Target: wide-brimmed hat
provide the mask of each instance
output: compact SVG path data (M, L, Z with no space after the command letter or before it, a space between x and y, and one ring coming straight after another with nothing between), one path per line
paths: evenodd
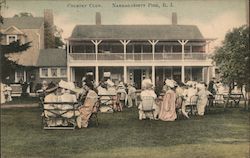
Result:
M86 75L91 75L92 77L93 73L94 72L87 72Z
M177 83L173 80L167 79L165 81L166 86L171 87L169 88L174 88L176 84L174 83Z
M142 87L145 88L152 88L153 87L153 83L152 83L151 79L144 79L142 82Z
M124 82L120 82L117 87L120 88L125 88L124 84L122 83Z
M58 85L60 87L64 89L70 90L71 91L76 93L80 92L75 88L75 86L73 82L68 82L61 80Z
M205 89L205 85L201 83L197 83L199 84L196 84L196 88L201 89Z

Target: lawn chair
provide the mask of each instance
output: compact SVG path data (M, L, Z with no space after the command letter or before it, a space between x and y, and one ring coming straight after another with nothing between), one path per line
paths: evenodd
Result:
M89 120L93 120L94 119L97 127L98 126L99 126L98 114L100 106L99 102L97 101L93 107L92 113Z
M190 115L195 115L196 111L197 113L197 108L198 96L196 95L192 96L191 96L189 101L187 105L186 103L186 110L189 115L192 114Z
M215 95L214 96L213 105L216 106L220 104L224 104L225 102L223 95L224 96L223 94L217 94Z
M237 93L230 93L232 94L225 95L223 96L225 101L224 104L224 109L226 108L230 101L230 107L233 107L234 104L234 107L239 107L239 104L242 98L244 99L244 98L243 94L239 93L235 94Z
M141 107L138 108L146 115L147 114L152 114L153 119L155 120L154 114L155 110L154 108L155 100L152 96L145 96L141 98Z
M183 100L183 96L178 96L176 99L176 110L177 118L179 118L182 113L181 108L182 110Z
M43 102L42 105L43 105L42 108L43 111L42 116L42 128L45 129L75 129L75 128L77 124L76 118L77 118L78 105L80 105L76 102ZM67 105L67 108L65 108L65 105Z

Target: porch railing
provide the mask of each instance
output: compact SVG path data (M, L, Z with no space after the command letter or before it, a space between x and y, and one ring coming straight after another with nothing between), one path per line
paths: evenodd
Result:
M160 61L161 60L165 61L166 60L182 60L182 53L155 53L154 55L151 53L125 53L127 54L121 53L97 53L99 54L91 53L69 53L69 59L74 61L77 60L118 60L137 61L156 60ZM208 55L204 53L185 53L184 56L184 60L206 60L208 59Z

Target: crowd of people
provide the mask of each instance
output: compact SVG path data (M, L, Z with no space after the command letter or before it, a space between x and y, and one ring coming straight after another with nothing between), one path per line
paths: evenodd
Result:
M179 112L188 119L190 114L187 108L190 104L195 104L195 114L202 117L205 113L206 106L209 105L209 96L213 96L217 93L225 93L225 87L212 81L207 85L202 82L189 81L185 83L178 83L173 80L167 79L161 89L161 93L156 93L153 84L150 79L143 79L142 84L141 91L137 91L133 84L125 84L122 82L116 85L110 78L110 74L104 75L104 79L97 85L94 81L93 73L87 73L82 79L82 83L81 88L76 87L74 83L63 81L61 81L57 84L48 85L46 82L43 83L42 90L46 94L44 98L44 102L78 102L80 106L74 110L69 110L73 107L67 104L60 105L61 109L59 113L64 117L69 119L50 119L47 126L66 126L74 121L70 121L73 116L77 116L76 122L78 127L88 127L88 123L93 110L96 110L96 106L97 102L100 112L118 112L122 111L126 108L137 107L139 114L139 120L147 119L147 118L156 120L169 121L173 121L177 119L177 113ZM51 109L43 114L46 117L54 116L56 112L52 109L58 109L57 104L44 104L45 109Z

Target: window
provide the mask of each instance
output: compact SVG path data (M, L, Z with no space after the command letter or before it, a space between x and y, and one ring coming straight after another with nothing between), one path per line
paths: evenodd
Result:
M26 72L23 70L16 70L15 73L15 82L22 82L26 81Z
M67 72L66 68L61 68L60 71L60 75L61 77L65 77L67 73Z
M41 71L41 75L39 76L44 77L48 77L48 68L42 68Z
M8 44L9 44L15 41L17 41L17 35L7 35L7 41L6 39L7 43Z
M67 76L67 72L66 68L62 68L58 67L60 68L56 67L51 67L53 68L40 68L40 77L43 78L56 78L65 77Z
M51 76L53 77L57 77L57 68L51 68Z

